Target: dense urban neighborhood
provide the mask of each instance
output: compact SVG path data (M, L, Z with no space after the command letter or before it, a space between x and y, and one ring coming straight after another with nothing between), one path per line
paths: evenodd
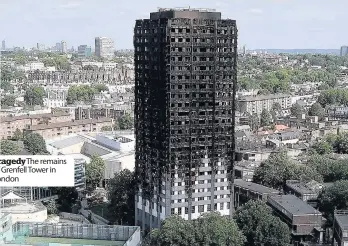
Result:
M160 9L150 14L148 19L136 20L134 28L134 50L115 50L114 40L106 37L95 37L94 48L82 43L77 49L69 48L67 41L58 42L51 48L39 43L34 48L8 47L6 41L2 41L1 64L0 155L62 155L74 158L75 187L0 187L1 205L1 245L108 245L189 246L193 245L228 246L342 246L348 244L348 47L342 46L339 54L299 53L274 53L257 50L250 50L238 43L238 21L222 18L221 13L208 9Z

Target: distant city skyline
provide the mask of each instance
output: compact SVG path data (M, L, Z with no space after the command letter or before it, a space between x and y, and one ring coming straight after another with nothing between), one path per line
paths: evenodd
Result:
M223 13L223 17L237 20L239 32L239 45L246 45L248 49L268 49L272 48L279 49L340 49L341 46L348 45L348 33L344 31L348 18L344 11L348 8L348 1L344 0L319 1L315 0L225 0L210 1L206 0L177 1L161 0L143 1L137 0L123 1L105 0L101 1L85 0L57 0L53 1L37 0L28 1L20 0L1 0L0 5L2 12L0 19L0 40L6 40L6 48L19 47L35 47L37 43L43 44L47 47L54 46L58 42L65 39L69 48L85 44L94 48L94 38L100 36L111 37L116 43L115 49L133 49L133 28L135 20L149 17L149 12L155 12L158 7L172 7L213 8Z

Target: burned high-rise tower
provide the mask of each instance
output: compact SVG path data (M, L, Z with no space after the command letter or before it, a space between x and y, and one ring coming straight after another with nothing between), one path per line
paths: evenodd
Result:
M136 223L144 228L158 227L160 221L172 214L178 214L187 219L197 218L201 213L215 210L225 215L231 214L232 210L233 184L232 169L234 161L235 94L237 71L237 33L236 20L221 19L221 13L205 9L159 9L159 11L150 14L150 19L137 20L134 28L135 66L135 117L136 139L136 176L140 188L136 201Z

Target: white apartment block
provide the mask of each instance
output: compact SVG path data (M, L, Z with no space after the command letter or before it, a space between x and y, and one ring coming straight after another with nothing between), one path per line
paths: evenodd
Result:
M110 59L114 57L114 53L115 49L114 42L111 38L103 37L96 37L95 40L95 55L98 57L107 58L105 59Z
M40 71L45 70L45 68L44 63L40 62L31 62L25 65L18 66L17 69L21 70L25 72L29 71L33 71L40 70Z
M264 109L268 111L272 110L272 108L275 103L279 103L282 109L286 109L290 108L292 104L291 97L290 95L286 94L272 94L270 95L265 95L249 96L243 97L239 99L238 100L240 110L242 113L257 114L261 114Z

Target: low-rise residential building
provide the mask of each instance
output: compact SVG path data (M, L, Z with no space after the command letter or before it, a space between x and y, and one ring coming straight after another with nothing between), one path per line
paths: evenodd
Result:
M278 195L280 192L277 190L258 184L251 182L247 182L243 180L239 179L235 179L234 184L234 189L235 195L234 199L235 207L237 207L241 206L250 200L261 200L266 202L269 196L272 195Z
M243 113L248 112L246 113L253 114L261 114L263 110L267 110L268 111L272 110L274 104L277 103L281 106L282 109L287 109L291 107L291 96L287 94L272 94L270 95L264 95L250 96L242 97L238 100L240 111Z
M297 197L292 195L279 195L275 196L268 196L268 203L273 209L275 214L281 218L289 227L291 231L292 237L293 242L308 241L318 238L322 243L323 237L323 231L321 228L325 220L323 218L321 213L308 204Z
M40 127L58 123L71 121L75 118L69 114L64 112L55 112L57 113L36 114L30 115L10 116L6 117L2 117L0 123L0 139L7 139L11 138L16 130L18 129L22 131L25 130L30 129L30 127L36 126Z
M99 104L100 105L78 106L75 110L75 119L79 120L86 119L94 119L102 117L106 117L110 118L117 119L121 116L125 115L127 113L132 113L133 111L133 105L131 104Z
M297 180L289 180L286 182L285 189L285 193L294 195L302 200L312 204L315 205L317 199L320 191L323 187L324 186L315 181L304 183Z
M340 246L344 246L348 245L348 211L335 211L334 217L333 234L335 245Z
M29 132L34 132L39 134L45 138L45 139L49 139L54 138L59 136L68 135L73 133L86 132L100 132L103 127L112 127L114 123L113 119L109 118L99 118L101 119L96 119L74 120L70 121L47 124L31 125L24 131Z

